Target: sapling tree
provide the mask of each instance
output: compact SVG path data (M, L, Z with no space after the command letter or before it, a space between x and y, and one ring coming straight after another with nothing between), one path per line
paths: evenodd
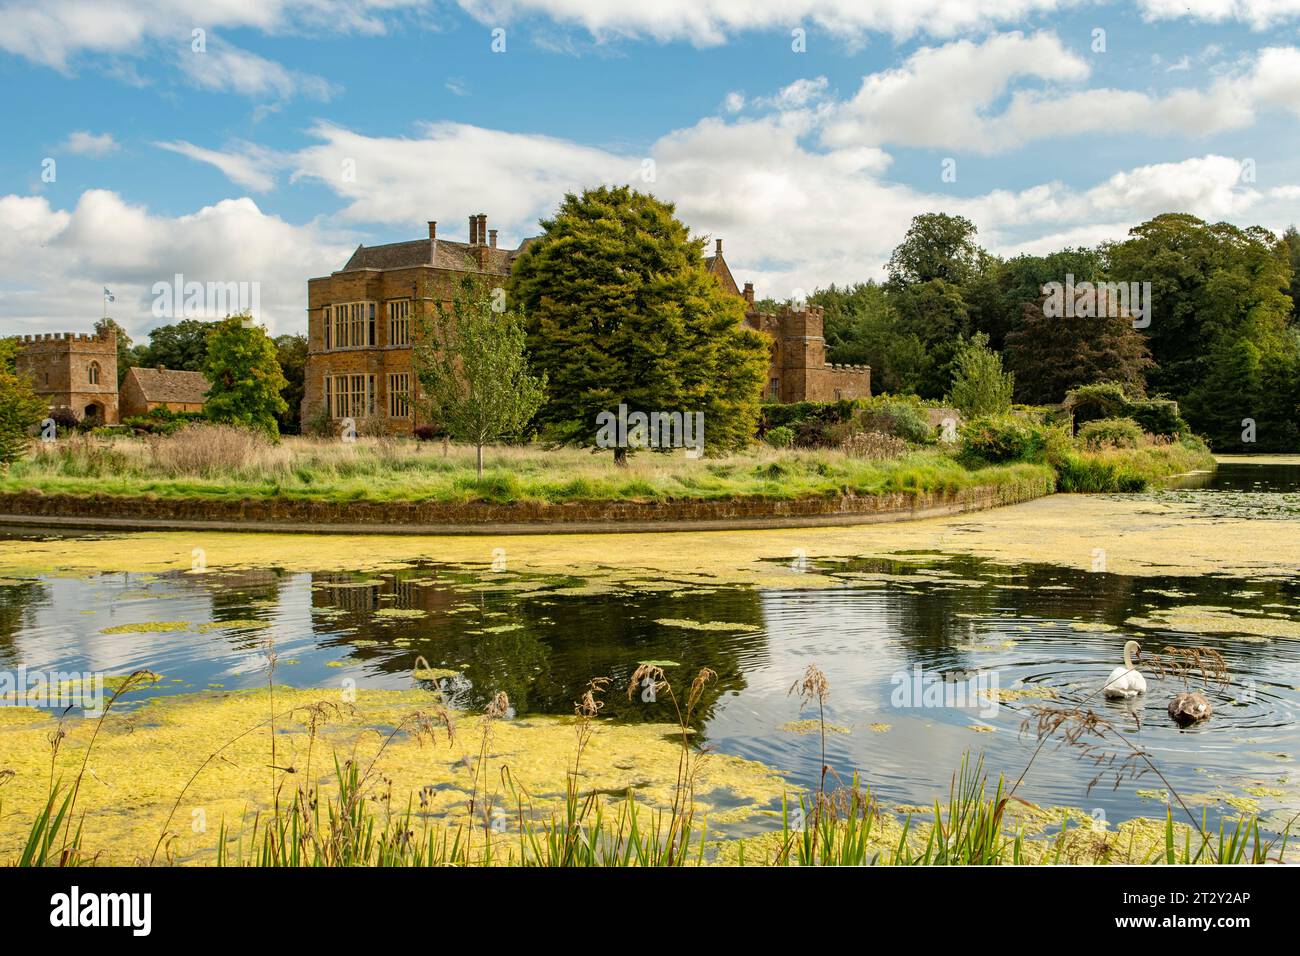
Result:
M483 276L467 275L452 282L449 305L436 293L432 316L417 318L417 333L412 362L420 387L422 412L454 439L475 444L477 475L483 477L483 447L490 442L519 436L545 400L546 375L530 375L526 351L526 333L521 312L506 307L505 289L493 285Z

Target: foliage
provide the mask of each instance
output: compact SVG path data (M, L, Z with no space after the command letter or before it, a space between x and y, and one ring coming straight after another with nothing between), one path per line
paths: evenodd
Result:
M163 408L155 408L143 414L124 418L121 424L137 434L151 434L164 435L171 434L188 424L202 420L205 416L203 412L183 412L173 411Z
M279 364L276 347L262 326L255 325L247 315L235 315L213 324L208 340L204 372L211 385L204 412L206 417L213 422L238 425L258 429L272 436L278 435L277 417L288 410L282 394L287 384Z
M1192 427L1219 447L1242 447L1243 419L1257 422L1257 442L1244 450L1272 450L1296 447L1300 399L1295 384L1300 368L1300 343L1291 324L1292 244L1259 227L1241 228L1225 223L1208 224L1188 214L1163 214L1130 230L1130 238L1109 248L1110 276L1121 281L1151 281L1153 309L1148 336L1155 365L1148 376L1148 386L1177 400Z
M887 267L890 284L899 287L938 281L959 286L969 279L977 266L979 249L975 241L976 229L971 221L962 216L939 213L915 215L903 240L893 252Z
M48 409L47 403L35 394L26 376L21 376L0 364L0 469L8 470L9 466L24 457L29 445L29 431L46 416Z
M287 408L276 417L281 434L297 434L301 429L301 407L305 392L305 376L308 353L308 340L304 334L279 335L274 339L279 365L287 383L282 392Z
M913 397L892 397L888 395L881 395L862 402L862 407L852 421L859 430L879 432L896 437L915 444L926 444L933 440L933 429L930 424L929 416L918 400Z
M764 436L766 442L771 446L775 448L788 448L792 446L794 442L794 430L788 426L782 425L769 429Z
M1145 374L1153 367L1143 334L1133 326L1133 318L1124 314L1089 317L1054 317L1045 314L1042 296L1024 307L1020 325L1006 336L1007 364L1016 377L1016 397L1019 401L1036 404L1059 402L1070 389L1104 380L1121 383L1131 394L1142 395L1145 390Z
M531 362L552 381L551 397L537 417L548 439L586 447L596 443L597 416L625 404L629 412L704 413L706 453L712 454L745 446L753 438L769 357L768 339L744 325L744 302L726 292L703 267L703 240L691 239L687 227L675 218L673 205L625 187L604 187L566 196L556 216L542 223L544 232L515 263L510 282L510 298L527 316ZM615 449L616 459L625 459L626 449Z
M969 341L962 341L955 356L953 382L949 400L964 416L970 418L988 415L1001 415L1010 412L1014 387L1014 375L1003 372L1001 355L988 348L988 335L977 331Z
M966 461L995 463L1040 461L1044 459L1053 440L1052 430L1018 417L1003 415L981 417L964 422L958 432L960 456Z
M432 320L420 319L413 361L428 417L443 427L454 439L470 442L476 446L478 474L482 476L483 446L494 440L518 437L544 401L547 377L529 374L523 318L518 311L499 308L501 291L492 288L486 279L469 274L453 288L450 308L437 299Z
M1086 423L1078 431L1077 438L1084 447L1094 450L1108 447L1119 448L1136 448L1142 439L1144 433L1140 425L1131 418L1106 418L1094 420Z
M149 332L149 344L136 346L131 357L131 364L143 367L161 366L172 370L203 371L207 361L208 337L218 323L196 319L183 319L170 325L158 326Z

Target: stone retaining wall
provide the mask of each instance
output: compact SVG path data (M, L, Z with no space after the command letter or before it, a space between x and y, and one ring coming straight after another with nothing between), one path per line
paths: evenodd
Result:
M1022 502L1052 493L1049 480L973 488L961 492L773 500L752 497L715 500L603 501L554 504L530 501L512 504L420 502L316 502L285 499L208 501L196 499L45 494L36 491L0 493L0 524L122 530L229 530L306 532L440 534L569 533L697 530L867 523L951 514Z

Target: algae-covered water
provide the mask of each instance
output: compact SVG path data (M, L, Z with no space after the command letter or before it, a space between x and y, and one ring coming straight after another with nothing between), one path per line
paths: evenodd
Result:
M1258 811L1267 827L1279 829L1300 809L1300 580L1294 574L1300 555L1289 510L1300 488L1300 468L1233 463L1207 487L1159 492L1113 503L1130 516L1119 524L1140 535L1142 521L1201 539L1243 534L1241 522L1255 522L1266 557L1257 574L1239 565L1224 575L1212 568L1163 574L1158 552L1140 574L1110 571L1109 551L1142 547L1102 523L1074 528L1069 559L1026 563L980 554L975 542L993 526L979 517L827 533L825 549L816 530L763 541L744 556L743 537L699 536L690 561L651 558L659 536L608 536L603 559L563 565L564 540L520 542L519 553L547 548L548 560L517 560L511 542L447 543L445 549L396 537L376 551L343 537L295 538L291 552L315 551L315 560L279 563L274 545L227 562L230 536L183 535L167 551L192 560L159 568L157 536L10 534L0 587L0 670L123 673L146 667L163 678L124 701L124 714L159 696L218 700L232 690L265 687L273 654L275 684L306 689L426 690L462 713L480 710L500 691L509 695L512 721L570 714L591 677L611 678L602 717L621 728L672 723L671 702L626 687L639 662L654 661L682 689L702 666L716 671L693 720L696 745L777 771L791 787L816 787L820 768L819 727L789 690L810 663L829 678L827 763L846 780L856 773L886 806L924 806L943 796L964 752L982 753L988 771L1016 779L1032 753L1034 707L1084 704L1150 755L1176 790L1212 821ZM1070 806L1107 821L1164 815L1169 791L1155 776L1102 776L1076 747L1048 747L1018 794L1042 806ZM1184 731L1168 720L1165 705L1188 682L1145 664L1149 693L1135 702L1107 702L1097 692L1132 637L1150 654L1168 646L1214 648L1231 675L1223 685L1191 680L1216 706L1210 721ZM1054 508L1106 509L1106 499L1059 497ZM674 555L690 549L690 535L674 535ZM429 664L423 680L411 674L419 657ZM137 546L144 571L129 570ZM999 511L1000 527L1018 509Z

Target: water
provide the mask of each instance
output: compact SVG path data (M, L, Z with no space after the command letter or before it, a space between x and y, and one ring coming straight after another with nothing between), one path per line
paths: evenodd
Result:
M1249 580L1224 576L1138 578L1043 565L1010 567L964 556L904 555L897 560L812 561L806 571L835 585L816 590L764 590L644 580L585 594L580 579L422 564L394 572L301 573L280 571L52 576L0 583L0 668L126 673L141 666L163 674L165 681L137 696L265 686L268 646L279 656L275 681L296 686L409 688L416 657L457 672L440 686L457 706L475 708L505 690L518 714L569 714L591 676L613 678L603 716L625 721L669 721L669 706L624 693L637 662L661 661L670 680L683 687L702 666L715 670L695 720L702 744L767 763L801 784L815 786L820 766L819 737L786 729L791 721L816 717L789 694L792 682L815 662L831 681L826 720L844 730L828 734L828 763L845 778L857 771L886 805L925 805L942 796L965 751L983 752L987 769L1016 779L1032 752L1034 707L1085 703L1151 756L1177 790L1209 808L1211 821L1237 812L1225 798L1258 800L1267 824L1276 828L1300 807L1300 794L1288 776L1300 751L1300 640L1234 634L1193 634L1158 625L1161 612L1198 605L1286 626L1300 621L1300 584L1295 580ZM1223 655L1232 679L1208 691L1216 712L1207 723L1181 731L1165 715L1166 702L1183 684L1143 664L1152 690L1137 702L1105 702L1097 693L1130 635L1151 652L1165 645L1211 647ZM1114 821L1165 812L1158 778L1093 781L1097 771L1075 748L1048 747L1019 793L1036 804L1076 806ZM1228 465L1209 487L1154 493L1153 500L1200 495L1209 516L1243 507L1233 496L1267 496L1273 514L1297 493L1300 469ZM1011 693L994 709L984 697L965 707L897 706L919 672L922 680L974 681ZM727 627L702 631L671 622L715 622Z

